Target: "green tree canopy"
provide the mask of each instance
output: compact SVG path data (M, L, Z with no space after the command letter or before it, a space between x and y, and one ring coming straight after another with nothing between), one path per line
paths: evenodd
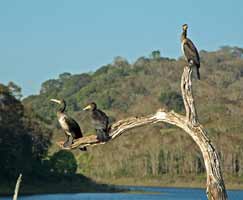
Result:
M8 88L10 92L11 92L14 97L15 95L15 98L20 99L22 98L21 89L22 91L21 87L20 87L16 84L14 82L10 81L8 84Z
M64 150L61 150L57 152L53 154L53 155L50 159L51 167L54 171L55 172L62 174L73 174L76 172L77 168L77 162L72 152Z

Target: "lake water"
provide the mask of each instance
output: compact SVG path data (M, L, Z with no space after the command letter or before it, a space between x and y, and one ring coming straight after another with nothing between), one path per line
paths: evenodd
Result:
M21 196L17 200L206 200L205 190L201 189L193 189L171 188L149 187L129 187L130 189L135 191L140 190L148 192L144 194L122 193L88 193L66 194L57 194L43 195ZM232 191L228 190L229 199L234 200L243 200L243 190L236 190ZM0 197L1 200L12 200L12 197Z

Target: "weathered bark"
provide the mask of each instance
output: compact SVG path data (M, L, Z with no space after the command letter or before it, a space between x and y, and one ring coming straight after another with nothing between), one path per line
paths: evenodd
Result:
M17 180L14 193L13 200L17 200L19 189L22 178L22 174L20 174Z
M116 138L125 132L131 129L138 127L161 122L168 123L176 126L182 129L191 136L200 149L202 153L204 161L207 174L207 184L206 182L207 190L206 189L208 200L227 200L227 195L221 171L219 157L217 152L215 148L209 139L206 132L203 127L199 122L197 116L196 108L195 108L192 90L192 70L190 67L186 66L182 75L181 84L182 95L184 102L186 112L186 116L176 113L172 110L173 111L167 111L163 109L159 109L156 113L143 117L133 117L118 121L112 125L111 129L109 134L112 140ZM95 135L91 135L79 139L74 142L69 149L78 148L76 147L92 146L101 144L105 144L98 141ZM58 143L63 149L63 142Z
M221 171L219 155L214 146L209 139L206 132L203 127L198 121L196 109L194 102L192 88L192 70L190 67L186 66L183 73L181 83L181 87L186 113L187 122L189 130L184 129L192 138L196 143L199 147L201 151L203 156L207 174L207 196L209 200L223 200L227 199L227 195L222 174Z

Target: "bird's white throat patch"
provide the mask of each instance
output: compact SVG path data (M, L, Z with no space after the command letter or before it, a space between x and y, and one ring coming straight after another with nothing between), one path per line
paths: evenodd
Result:
M64 123L65 121L65 116L64 115L60 117L59 120L60 123Z
M67 130L68 128L68 126L65 120L65 116L64 115L60 117L59 120L58 120L61 126L64 130Z
M184 45L184 43L187 41L183 40L181 44L181 50L183 54L184 58L185 58Z

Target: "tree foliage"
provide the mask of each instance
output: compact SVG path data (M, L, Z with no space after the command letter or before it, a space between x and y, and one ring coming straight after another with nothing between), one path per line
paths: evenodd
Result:
M158 50L154 50L156 51L152 51L151 56L152 59L160 59L161 58L160 53L160 51Z
M63 150L57 151L59 152L54 153L50 159L50 163L51 167L54 171L55 172L62 174L75 174L75 173L77 169L77 162L73 154L69 151Z
M10 81L8 84L8 87L9 91L15 98L20 99L22 98L21 89L21 87L20 87L16 84L14 82Z
M31 118L20 101L16 99L11 90L7 87L3 85L0 85L0 117L1 121L0 126L0 157L1 155L0 166L1 166L0 175L4 179L10 180L21 172L26 175L27 174L31 174L34 170L33 166L36 164L41 164L41 160L45 157L50 143L50 131L36 118Z

